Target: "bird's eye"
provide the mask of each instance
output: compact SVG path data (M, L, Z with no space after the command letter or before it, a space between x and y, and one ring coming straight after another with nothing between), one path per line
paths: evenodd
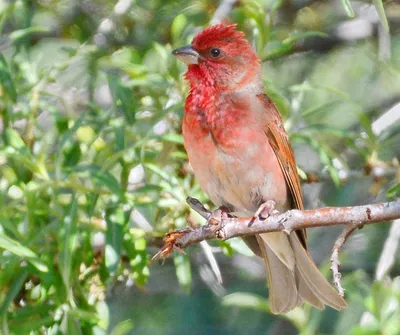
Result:
M216 48L212 48L210 51L210 55L214 58L215 58L219 57L221 53L220 50L221 49Z

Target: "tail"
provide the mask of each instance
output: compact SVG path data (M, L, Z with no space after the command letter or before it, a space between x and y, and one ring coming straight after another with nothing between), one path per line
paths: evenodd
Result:
M287 235L281 232L262 234L256 236L262 256L265 261L268 273L270 304L271 312L275 314L286 313L306 301L315 307L321 310L327 305L337 310L341 310L347 307L347 303L328 282L321 273L300 242L296 234Z

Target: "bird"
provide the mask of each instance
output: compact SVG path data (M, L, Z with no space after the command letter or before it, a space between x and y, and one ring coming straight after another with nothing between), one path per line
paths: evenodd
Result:
M206 28L197 34L189 45L175 49L172 54L188 65L185 77L190 89L185 102L182 129L185 149L190 163L201 187L215 206L225 208L230 214L241 217L254 215L263 205L274 201L276 210L304 209L301 187L294 155L281 115L273 101L264 93L264 89L261 61L242 31L238 30L236 24L219 23ZM245 241L256 255L264 259L267 271L270 311L275 314L287 313L305 301L320 310L328 306L339 311L347 307L346 301L328 282L318 269L307 250L306 233L303 228L288 235L283 232L272 232L246 237Z

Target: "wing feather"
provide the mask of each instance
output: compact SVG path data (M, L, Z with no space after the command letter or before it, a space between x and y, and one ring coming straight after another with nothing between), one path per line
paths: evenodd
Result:
M262 102L267 112L265 115L265 132L277 158L282 170L293 200L293 206L297 209L304 209L303 199L300 181L296 166L294 154L286 131L285 131L282 118L274 103L265 94L261 94L257 96ZM302 244L306 249L306 231L304 229L296 231Z

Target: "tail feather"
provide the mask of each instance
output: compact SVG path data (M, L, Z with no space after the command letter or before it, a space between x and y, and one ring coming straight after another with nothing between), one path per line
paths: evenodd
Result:
M295 254L297 267L301 275L303 281L308 287L310 289L314 296L318 298L320 302L337 310L341 310L347 307L347 303L328 282L322 274L301 244L296 235L290 234L289 239ZM307 297L302 297L312 304L311 299L307 299Z
M316 308L322 311L325 307L324 303L320 300L316 294L312 291L306 280L303 276L300 270L296 266L295 275L297 280L297 284L299 296L301 299L306 301Z
M261 236L257 235L257 239L266 265L269 285L269 302L271 313L278 314L286 313L302 303L302 301L298 301L298 295L294 273L294 272L287 267L275 254L269 246L263 240Z
M306 301L315 307L321 310L327 305L337 310L341 310L347 307L345 300L339 295L320 272L295 234L287 236L283 233L276 233L283 235L277 236L276 241L270 239L274 237L274 233L266 234L256 235L260 251L267 267L270 298L270 306L271 312L275 314L286 313ZM294 255L294 267L291 260ZM278 243L285 239L285 243ZM265 238L267 234L269 238ZM270 246L271 242L273 247Z

